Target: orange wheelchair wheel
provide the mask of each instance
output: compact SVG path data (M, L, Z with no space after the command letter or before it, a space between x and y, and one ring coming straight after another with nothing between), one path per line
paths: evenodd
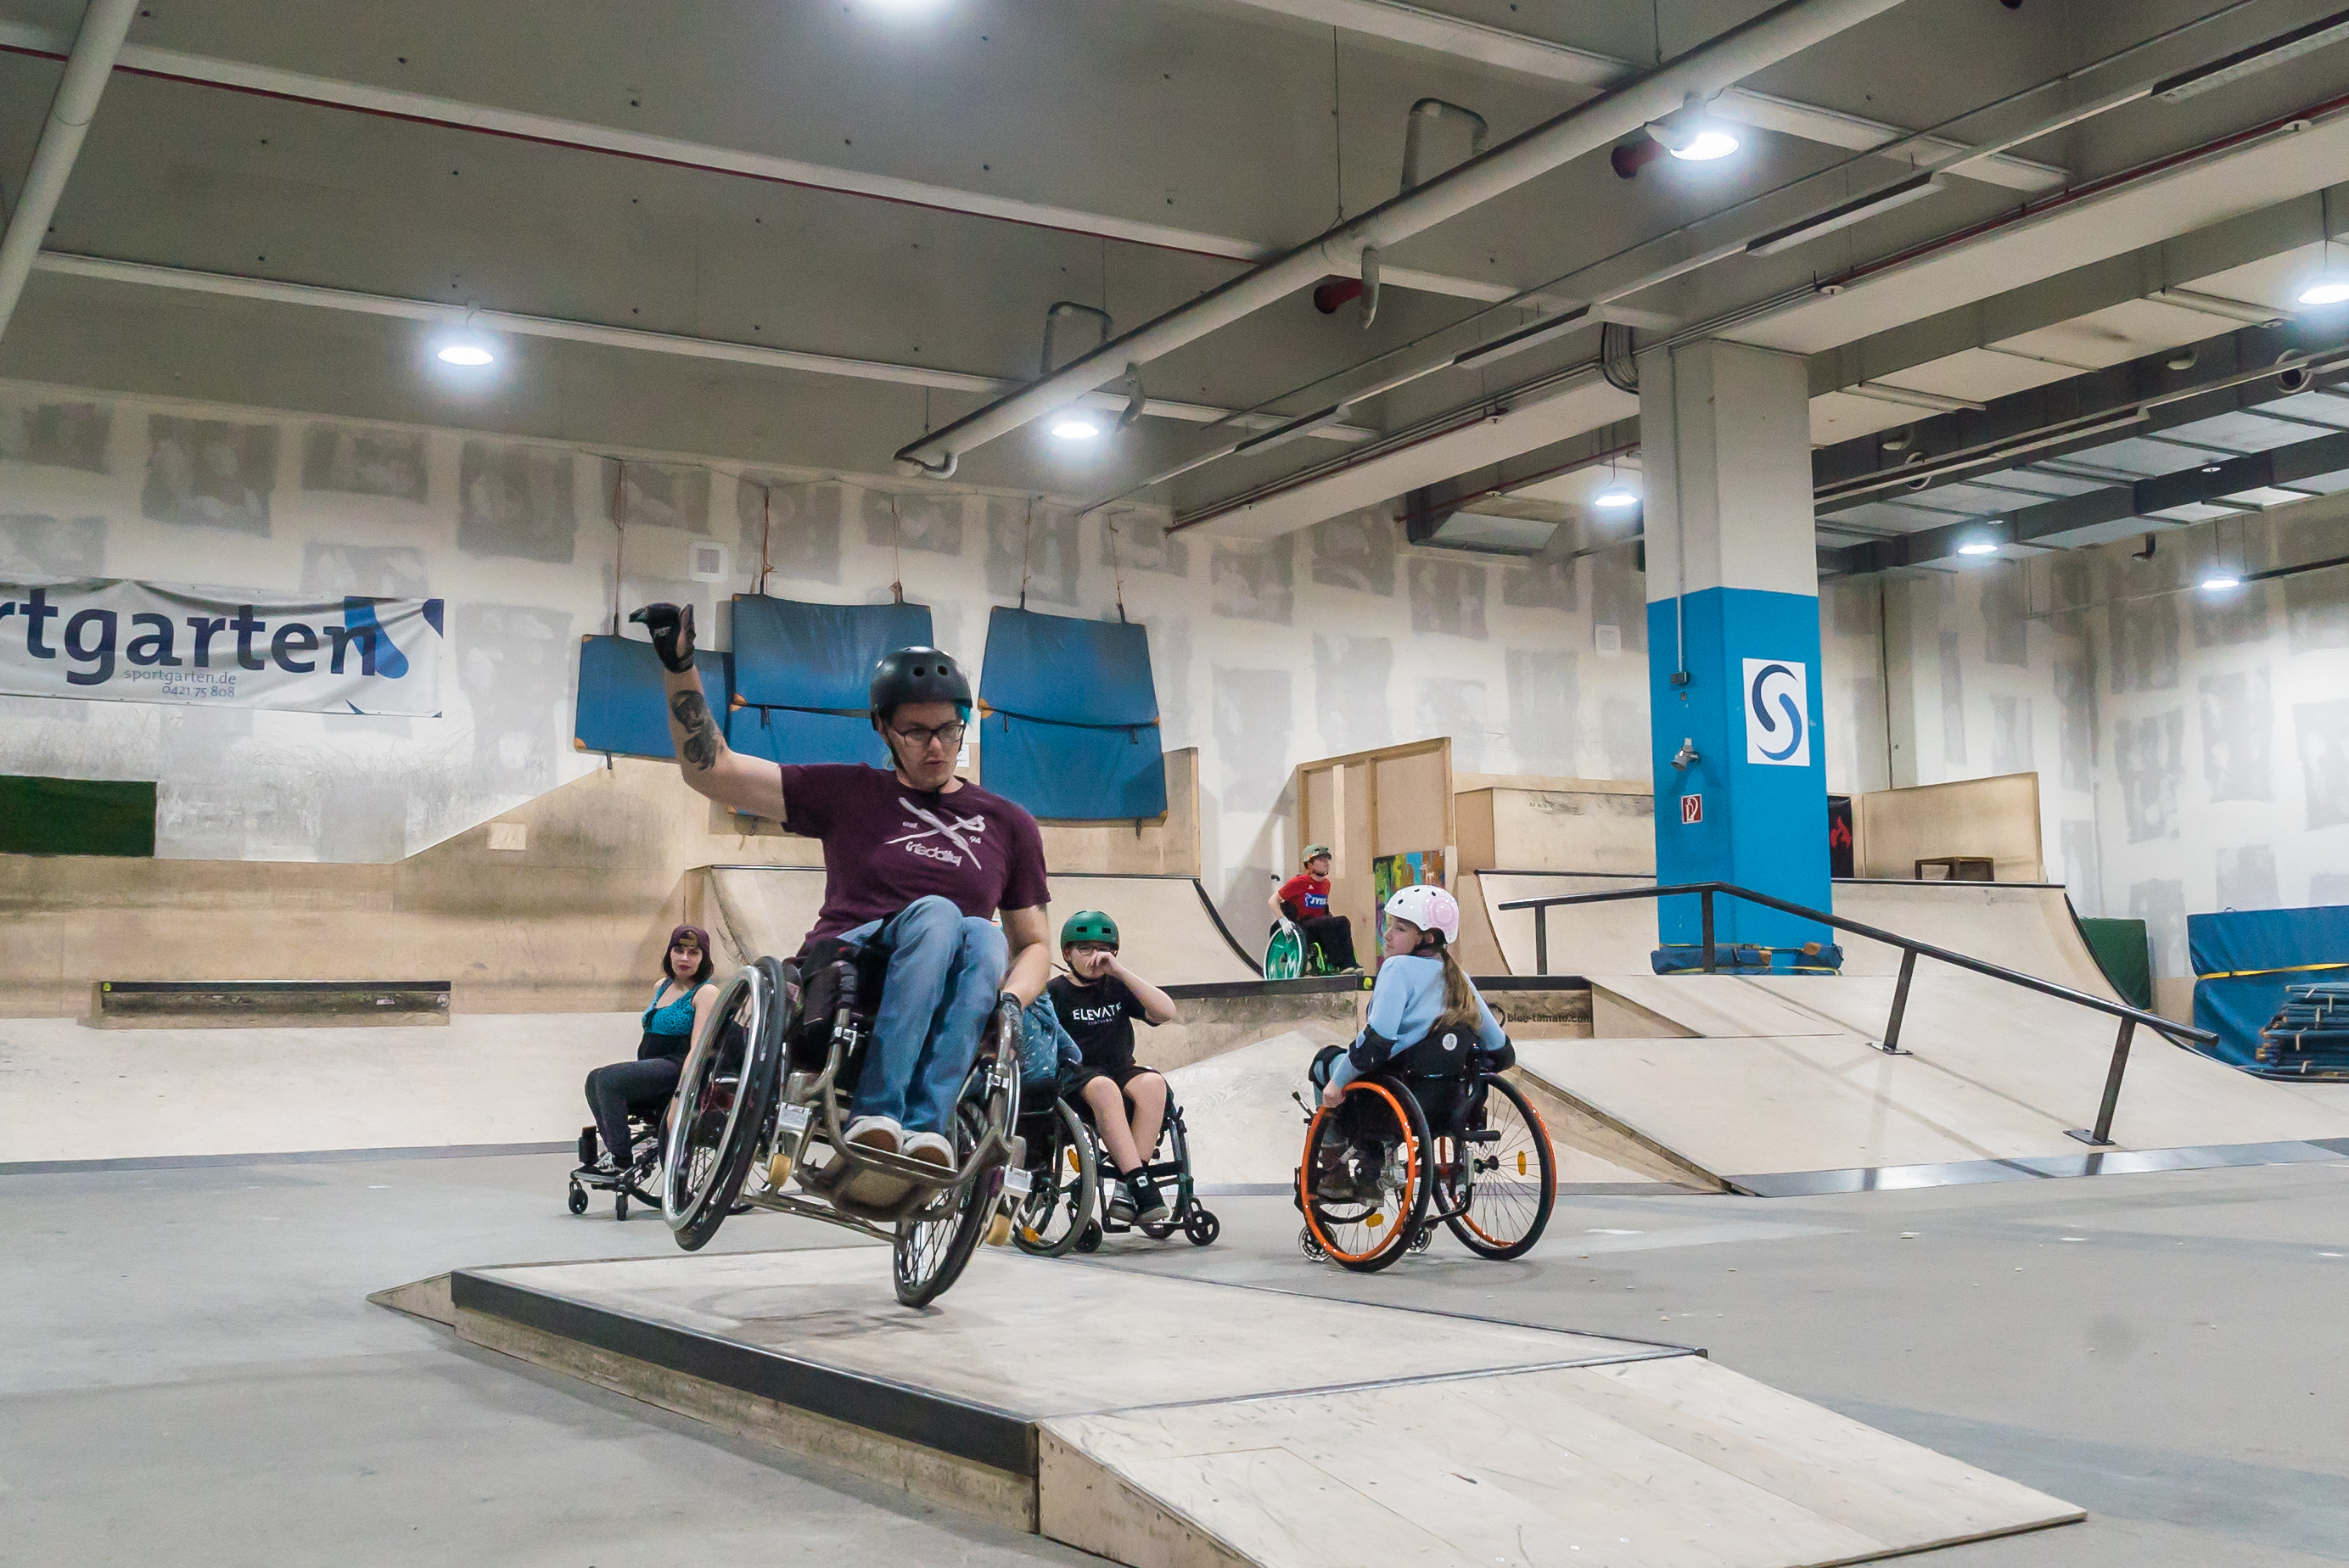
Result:
M1475 1253L1492 1259L1511 1259L1523 1255L1539 1240L1553 1210L1557 1188L1555 1155L1543 1121L1520 1089L1502 1078L1486 1077L1479 1127L1470 1130L1491 1135L1475 1141L1462 1140L1461 1148L1469 1166L1470 1196L1464 1211L1446 1222L1455 1237Z
M1319 1108L1309 1126L1299 1174L1299 1201L1309 1236L1330 1259L1354 1272L1376 1272L1402 1256L1423 1223L1429 1195L1426 1164L1429 1138L1423 1109L1407 1089L1381 1076L1350 1082L1339 1109Z

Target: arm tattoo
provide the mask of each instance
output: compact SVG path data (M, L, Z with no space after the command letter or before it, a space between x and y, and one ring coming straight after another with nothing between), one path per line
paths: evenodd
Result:
M688 689L672 697L669 713L681 732L678 750L681 761L696 772L711 769L723 748L722 739L701 693Z

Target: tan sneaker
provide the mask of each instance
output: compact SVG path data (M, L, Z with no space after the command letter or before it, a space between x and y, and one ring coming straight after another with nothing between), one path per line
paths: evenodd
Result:
M905 1140L904 1128L893 1119L882 1116L866 1116L854 1119L844 1131L845 1140L862 1150L885 1154L899 1153Z
M956 1164L953 1148L943 1135L934 1132L917 1132L908 1136L903 1146L903 1152L907 1158L936 1165L947 1171L955 1170Z

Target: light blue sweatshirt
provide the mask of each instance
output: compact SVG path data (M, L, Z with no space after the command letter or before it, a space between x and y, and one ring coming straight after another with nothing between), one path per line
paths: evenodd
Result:
M1444 965L1440 958L1412 956L1387 957L1379 967L1367 1017L1367 1030L1393 1041L1389 1056L1404 1051L1420 1043L1444 1011ZM1477 1039L1482 1049L1498 1050L1506 1037L1480 995L1477 998ZM1336 1060L1330 1080L1341 1086L1361 1075L1350 1054Z

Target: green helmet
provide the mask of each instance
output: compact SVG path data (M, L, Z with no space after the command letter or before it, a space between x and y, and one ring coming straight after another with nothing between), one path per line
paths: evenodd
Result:
M1300 856L1300 865L1309 864L1314 859L1331 856L1332 852L1329 846L1321 844L1308 844Z
M1064 922L1060 934L1060 944L1063 949L1078 943L1097 943L1105 944L1112 951L1118 950L1120 939L1117 924L1106 913L1088 909L1074 913Z

